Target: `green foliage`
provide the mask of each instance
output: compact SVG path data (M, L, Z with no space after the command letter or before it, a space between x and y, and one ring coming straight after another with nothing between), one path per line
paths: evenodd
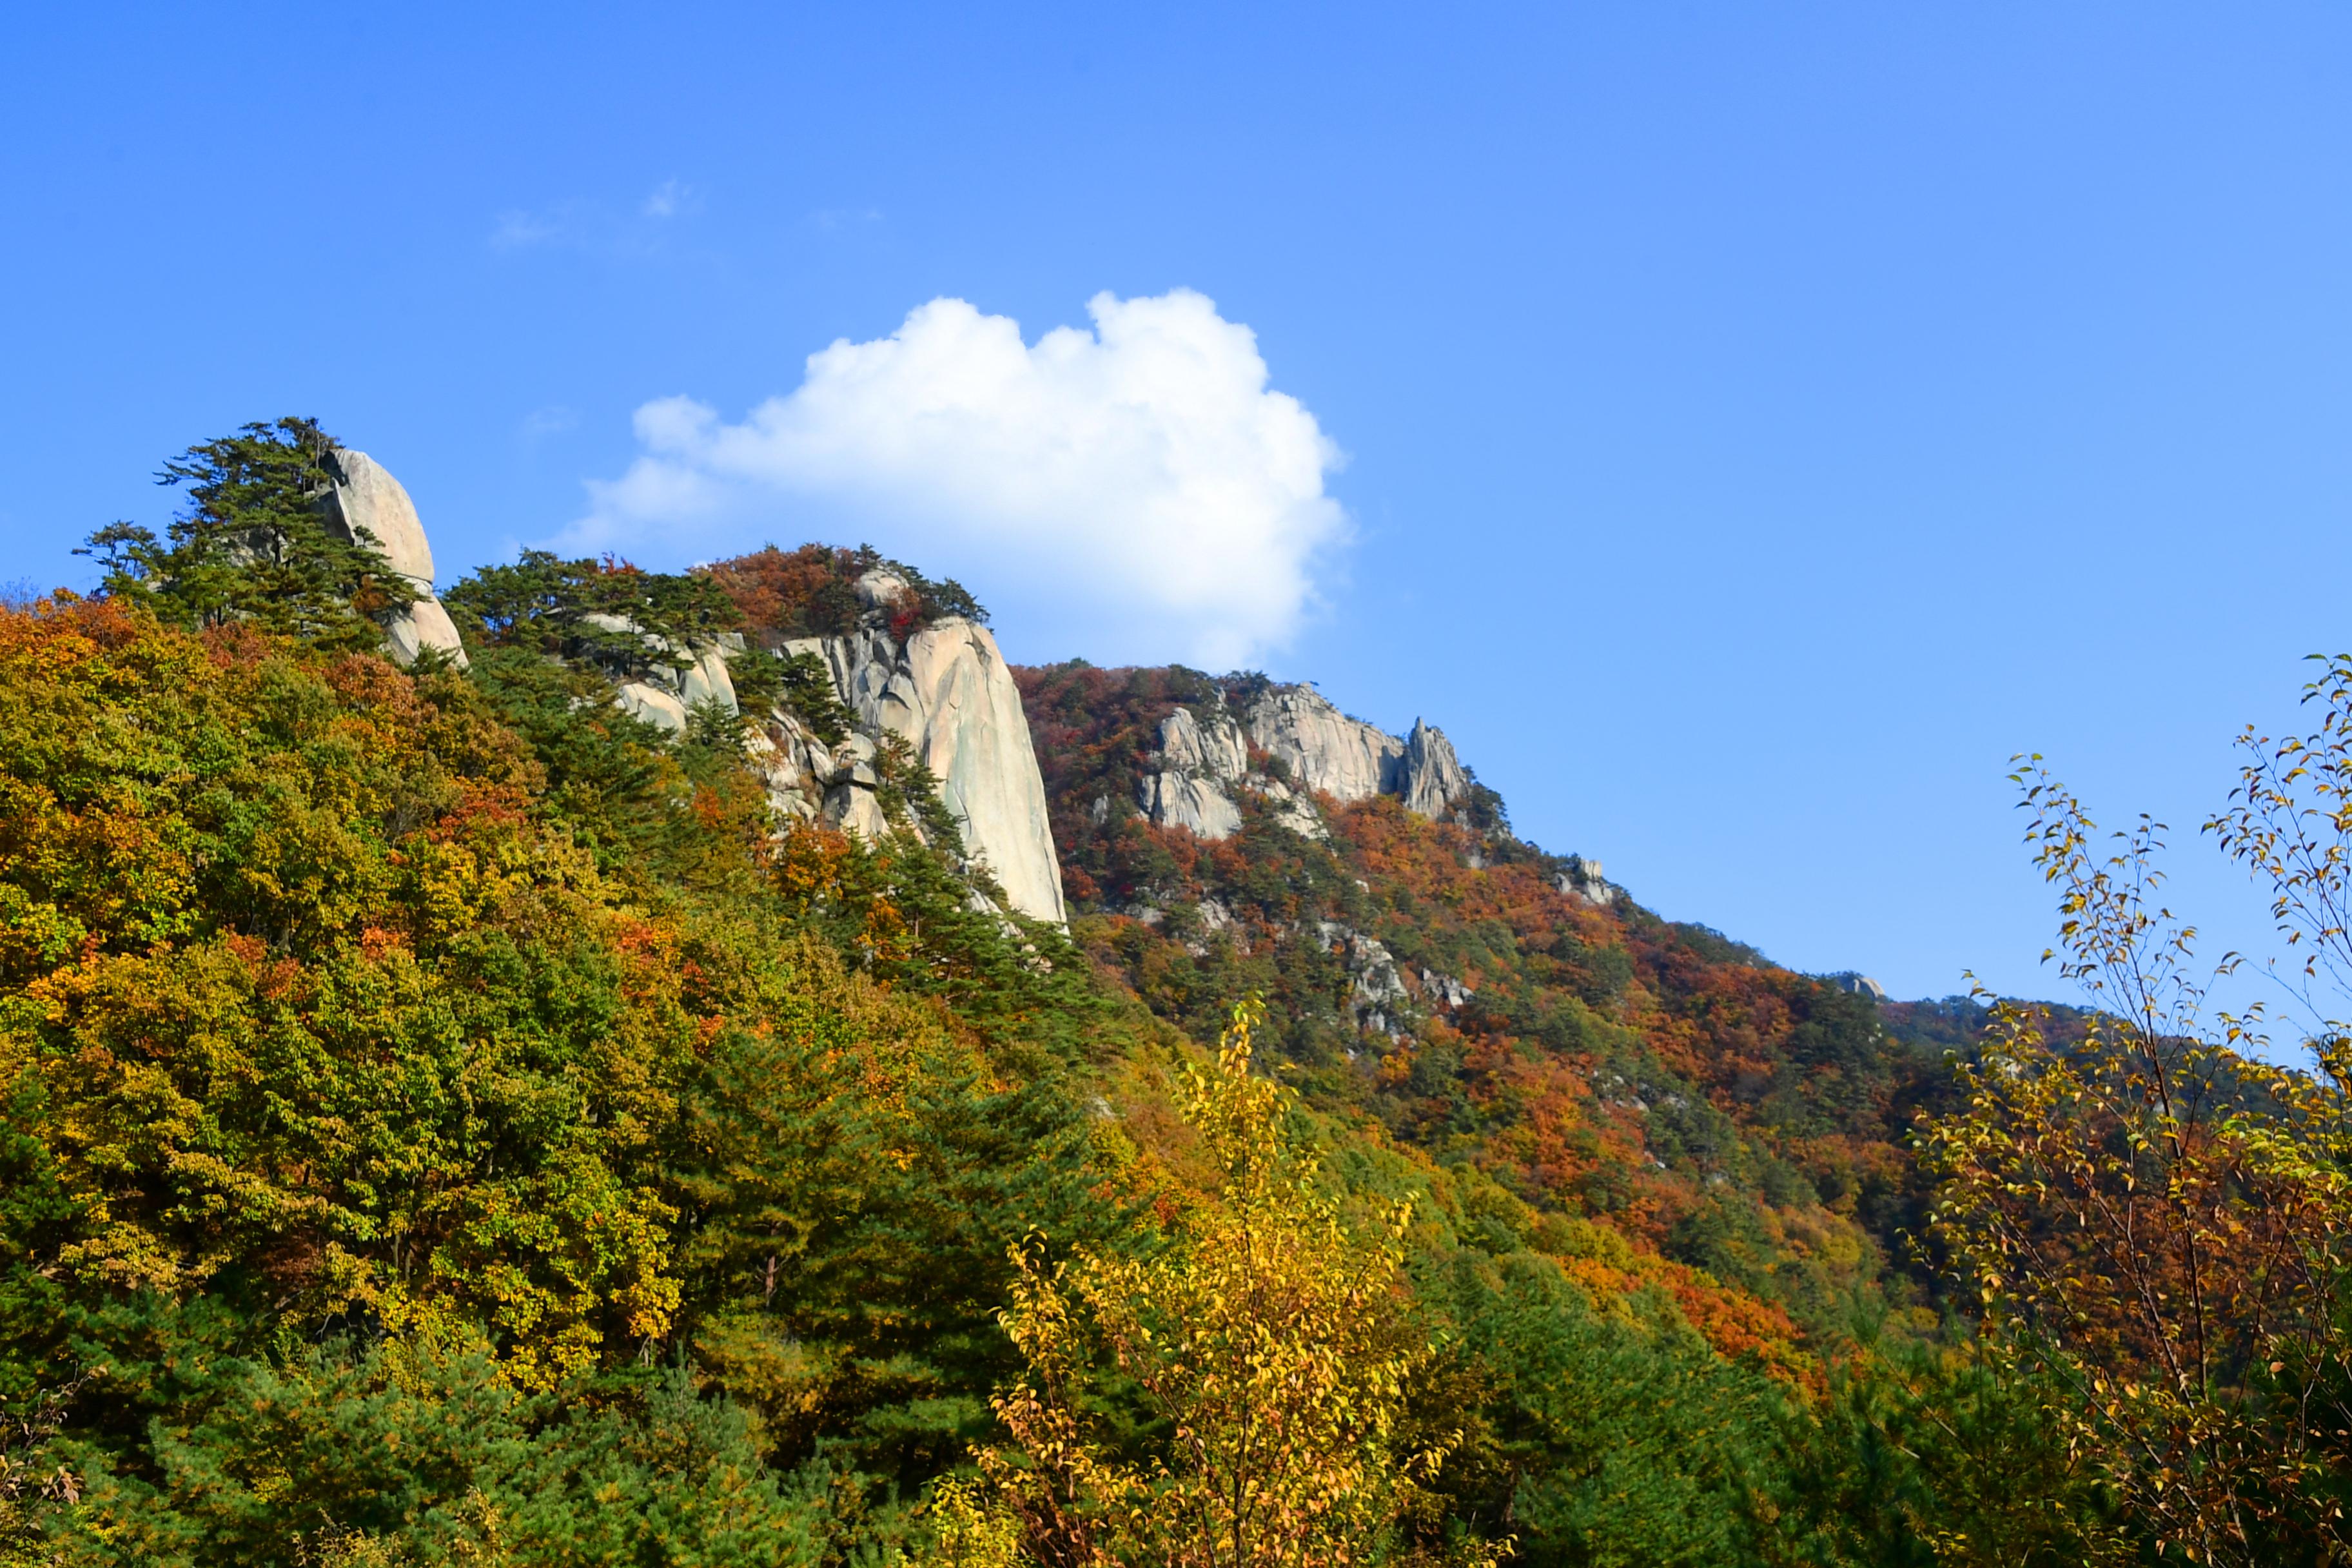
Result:
M2044 1372L1986 1355L1983 1345L1925 1346L1874 1337L1869 1351L1838 1368L1823 1398L1810 1411L1790 1411L1786 1455L1774 1473L1762 1478L1779 1543L1776 1561L1894 1568L2071 1568L2094 1561L2137 1561L2146 1544L2119 1511L2092 1452L2069 1445L2047 1410L2064 1390Z
M785 657L762 648L750 648L730 661L730 672L742 712L754 715L779 708L795 717L814 736L827 747L839 745L855 728L855 716L838 696L830 669L820 657L803 650Z
M546 551L524 550L515 565L480 568L442 596L460 626L489 647L518 649L582 662L622 679L635 678L660 665L680 670L695 663L699 648L742 624L731 601L705 575L649 573L614 559L565 561Z
M740 1412L699 1398L683 1372L614 1384L583 1399L520 1391L482 1357L443 1358L336 1341L316 1347L282 1342L266 1357L238 1358L223 1369L214 1398L156 1436L150 1474L123 1473L98 1453L84 1461L89 1494L52 1543L60 1563L255 1564L326 1561L357 1564L624 1563L706 1566L823 1563L845 1510L821 1468L782 1475L765 1466Z
M338 1542L431 1561L496 1523L516 1561L545 1561L527 1498L554 1538L685 1542L705 1504L814 1538L836 1513L875 1542L897 1529L891 1509L977 1436L1011 1352L991 1315L1007 1289L1006 1246L1034 1227L1074 1237L1120 1234L1122 1207L1101 1197L1101 1151L1066 1079L1087 1019L1086 968L1066 946L971 910L968 886L920 846L845 849L822 913L768 858L759 788L720 748L663 747L605 707L575 701L571 670L519 649L488 649L472 679L314 653L240 632L197 641L107 603L0 617L0 1399L39 1400L79 1367L58 1428L26 1448L26 1464L86 1495L11 1500L101 1542L163 1559L289 1561ZM415 1512L398 1530L356 1502L304 1522L272 1499L375 1496L374 1481L334 1479L337 1439L477 1424L497 1442L441 1461L415 1436ZM680 1447L656 1406L622 1403L592 1431L604 1381L678 1356L695 1363L706 1421L742 1435ZM898 913L898 893L925 944L878 963L827 932ZM843 968L844 952L957 995L980 1028ZM333 1363L289 1361L289 1337L366 1345ZM753 1460L817 1478L785 1489L753 1478ZM401 1368L477 1366L426 1387Z
M1759 1560L1759 1545L1748 1503L1771 1458L1775 1420L1792 1401L1787 1391L1757 1371L1724 1363L1662 1298L1645 1292L1601 1309L1549 1257L1518 1251L1496 1259L1458 1255L1438 1283L1486 1394L1481 1429L1452 1479L1466 1507L1491 1528L1517 1531L1520 1563L1706 1567Z
M880 838L773 821L739 725L707 705L676 738L628 717L613 682L677 671L739 628L738 693L836 743L853 729L826 668L792 637L982 615L968 595L859 550L767 551L683 577L531 552L454 591L473 662L396 670L373 657L376 557L335 543L316 510L333 449L310 426L286 422L196 449L167 471L191 496L170 540L108 533L109 597L0 606L0 1563L865 1563L946 1550L945 1562L1248 1560L1250 1539L1299 1560L1492 1559L1506 1538L1529 1563L1982 1563L2121 1559L2148 1544L2093 1425L2068 1412L2086 1352L1938 1327L1888 1261L1927 1214L1927 1186L1900 1144L1914 1111L1985 1113L1930 1070L1947 1047L1971 1057L1986 1020L1972 1005L1877 1006L1705 930L1581 897L1582 867L1512 838L1496 799L1435 824L1383 799L1330 811L1323 842L1248 799L1241 833L1216 846L1139 822L1125 805L1174 704L1245 703L1264 679L1066 666L1023 676L1076 920L1073 933L1003 912L918 756L879 748ZM2240 1162L2225 1194L2334 1192L2336 1121L2314 1080L2235 1073L2212 1102ZM2277 1364L2231 1363L2233 1410L2348 1407L2336 1329L2269 1339ZM2273 1509L2243 1532L2272 1561L2317 1560L2303 1521L2340 1494L2341 1445L2313 1430L2294 1451L2304 1510ZM2271 778L2228 830L2263 865L2293 857ZM1257 1041L1186 1076L1237 995L1263 992ZM2059 1015L2049 1054L2079 1071L2105 1025ZM2007 1111L2063 1077L1967 1080ZM855 584L882 566L908 591L869 605ZM1944 1259L1990 1257L1948 1225Z
M928 764L900 735L887 731L878 742L875 762L877 780L877 799L887 818L896 828L917 831L925 842L952 855L961 849L963 841L961 828L941 797L940 782ZM1002 894L991 884L985 891Z
M79 552L94 555L105 569L105 592L146 605L172 624L196 629L236 622L331 648L369 651L381 641L374 618L413 601L416 590L386 564L373 538L349 540L325 522L321 506L338 477L335 442L309 419L288 417L194 447L160 470L160 484L186 487L187 504L169 525L163 539L136 523L118 522L96 531Z

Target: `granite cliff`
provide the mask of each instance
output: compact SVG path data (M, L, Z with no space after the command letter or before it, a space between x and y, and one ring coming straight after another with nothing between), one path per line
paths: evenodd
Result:
M1018 689L989 629L968 617L949 617L900 636L892 626L908 584L887 570L874 570L856 580L864 612L847 635L784 640L776 651L787 658L813 656L830 675L835 695L854 720L854 729L831 744L806 718L782 705L764 717L757 754L775 807L786 816L818 816L871 838L886 830L879 752L889 738L900 741L929 770L971 856L985 864L1014 910L1036 919L1062 922L1067 915L1045 794Z
M943 846L992 881L1012 910L1060 924L1069 918L1063 872L1071 845L1058 842L1021 686L977 613L914 616L918 595L902 571L878 563L844 580L849 595L823 635L793 635L753 620L744 632L666 638L620 616L587 615L583 621L602 633L634 638L652 656L612 675L616 703L646 723L683 735L703 705L740 716L737 666L762 655L818 674L822 700L780 700L751 716L748 744L779 821L820 821L873 841L898 828L929 841L941 828L893 807L894 768L926 770L960 843ZM1186 674L1181 693L1154 710L1124 784L1096 789L1086 811L1087 830L1129 817L1213 845L1236 837L1253 816L1314 844L1331 841L1329 814L1385 797L1418 817L1482 827L1500 808L1463 765L1444 731L1420 720L1402 737L1346 714L1312 685ZM346 537L368 536L420 596L385 622L387 650L404 665L429 647L465 661L458 630L433 591L433 560L423 525L404 486L366 454L341 448L327 514ZM1369 979L1356 1011L1383 1019L1398 998L1377 945L1339 929L1319 938L1329 952L1360 952ZM1600 905L1616 897L1597 863L1567 857L1551 877L1560 895Z

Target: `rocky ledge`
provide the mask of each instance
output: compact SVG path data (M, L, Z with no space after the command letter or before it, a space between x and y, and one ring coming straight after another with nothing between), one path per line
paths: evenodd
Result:
M908 592L902 579L880 570L866 573L856 584L865 613L847 635L788 640L772 650L786 660L806 656L825 672L847 721L836 735L788 703L758 716L751 739L751 758L766 784L771 805L783 820L821 820L873 841L897 829L930 838L919 813L894 824L887 804L894 747L927 766L962 842L946 847L987 868L1013 910L1060 924L1067 916L1043 787L1017 688L989 629L967 618L946 617L901 637L892 630ZM679 733L698 703L716 701L731 715L740 710L728 662L744 654L744 638L730 635L679 649L647 635L648 645L671 657L644 679L617 687L618 700L641 719Z

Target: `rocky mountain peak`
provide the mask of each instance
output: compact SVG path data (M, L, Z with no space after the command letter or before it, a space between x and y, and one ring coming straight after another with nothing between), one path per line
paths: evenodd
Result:
M1221 689L1207 702L1176 707L1160 725L1158 751L1139 785L1138 805L1154 823L1184 827L1205 839L1223 839L1240 829L1242 819L1235 791L1255 794L1273 803L1284 822L1310 838L1326 835L1313 799L1320 795L1341 805L1387 794L1423 816L1443 818L1473 785L1444 732L1418 720L1409 736L1402 739L1345 714L1310 684L1265 686L1237 717ZM1253 763L1253 749L1272 765Z
M1397 767L1394 791L1409 809L1432 817L1442 816L1453 803L1467 794L1472 784L1443 731L1417 718Z

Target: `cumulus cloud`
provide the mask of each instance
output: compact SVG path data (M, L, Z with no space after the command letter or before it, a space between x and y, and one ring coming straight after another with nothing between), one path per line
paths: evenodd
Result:
M866 539L937 575L957 575L1001 613L1037 616L1097 660L1183 658L1216 668L1241 663L1286 641L1313 603L1316 567L1346 534L1346 516L1323 486L1341 457L1298 400L1273 389L1253 331L1223 318L1206 296L1181 289L1152 298L1091 300L1092 330L1060 327L1026 344L1015 321L947 298L920 306L887 338L835 343L808 358L803 384L733 423L686 396L646 403L635 416L642 453L621 479L590 483L592 510L564 536L565 546L683 558L803 538Z

